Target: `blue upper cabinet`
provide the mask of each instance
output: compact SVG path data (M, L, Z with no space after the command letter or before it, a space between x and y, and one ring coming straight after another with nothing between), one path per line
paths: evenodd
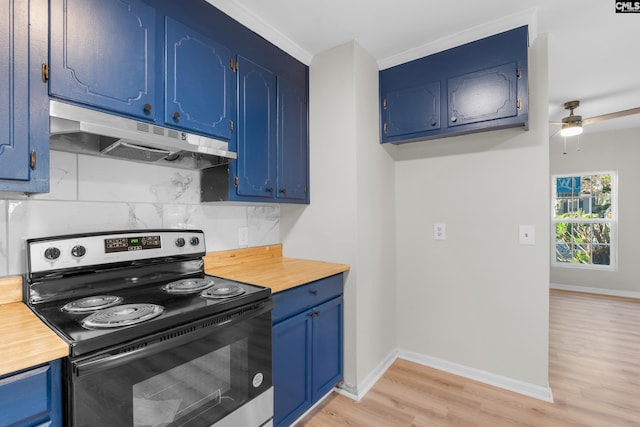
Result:
M527 72L528 44L528 28L524 26L384 70L380 71L380 92L381 142L399 143L430 139L509 127L527 126L528 118L528 76Z
M155 96L156 72L156 14L152 7L137 0L51 0L50 95L111 111L141 118L154 119L157 100Z
M245 58L238 56L238 108L237 149L238 158L236 162L237 190L237 196L248 196L269 199L274 197L276 189L275 175L276 171L276 76L269 70Z
M440 129L440 82L430 82L423 85L395 90L389 90L383 101L383 111L385 127L383 133L388 137L394 137L423 131Z
M448 97L448 125L452 127L467 124L518 116L518 95L517 91L518 75L518 64L514 62L449 79L447 83Z
M308 202L308 166L309 162L307 137L308 131L306 87L297 85L284 78L279 77L277 90L278 94L278 153L277 198L281 200Z
M45 192L49 190L48 99L46 77L42 65L47 63L48 6L46 0L0 0L0 191L32 192Z
M232 75L230 50L179 22L167 17L165 35L166 33L165 54L166 58L165 99L165 123L167 124L218 136L227 139L231 138L231 124Z

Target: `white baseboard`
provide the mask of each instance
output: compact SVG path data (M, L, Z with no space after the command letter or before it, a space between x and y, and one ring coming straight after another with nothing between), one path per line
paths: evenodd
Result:
M336 390L339 393L356 401L360 401L383 375L396 359L398 354L398 350L393 350L383 359L365 379L356 386L344 383L339 386Z
M550 288L554 289L579 292L595 294L601 295L622 297L640 299L640 292L634 291L628 291L608 289L583 286L570 285L555 283L550 283Z
M398 357L407 360L426 366L494 386L524 395L548 402L553 402L553 397L551 388L529 383L459 364L451 362L441 359L405 350L398 350Z
M458 364L441 359L401 349L395 349L360 383L356 386L343 383L340 387L334 390L337 392L356 401L360 401L393 363L398 358L414 362L429 367L477 381L548 402L553 402L552 388L533 384Z

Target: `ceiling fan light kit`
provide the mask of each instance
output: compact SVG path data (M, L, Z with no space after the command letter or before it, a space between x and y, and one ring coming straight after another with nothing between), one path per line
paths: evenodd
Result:
M640 113L640 107L630 109L602 115L589 118L583 120L581 115L574 114L574 110L580 105L580 101L575 100L564 103L564 109L569 110L570 112L569 116L562 118L562 122L550 122L553 124L558 124L562 126L559 132L561 136L566 137L580 135L583 131L583 125L587 125L610 119L627 116Z

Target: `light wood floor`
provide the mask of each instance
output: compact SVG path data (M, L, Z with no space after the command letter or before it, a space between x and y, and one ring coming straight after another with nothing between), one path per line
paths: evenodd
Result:
M334 393L299 423L298 427L367 426L596 426L601 427L640 426L640 301L611 297L605 297L553 290L550 301L550 320L549 379L555 402L548 403L398 359L359 403Z

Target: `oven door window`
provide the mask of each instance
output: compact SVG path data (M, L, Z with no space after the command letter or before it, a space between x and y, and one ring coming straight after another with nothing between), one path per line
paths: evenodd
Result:
M271 328L270 313L249 320L222 327L215 327L205 336L198 327L194 333L176 333L176 338L149 345L142 345L128 354L111 351L107 354L70 362L74 373L69 390L70 412L73 426L133 426L137 427L158 426L210 426L271 387ZM188 332L192 327L188 326L183 329Z
M215 411L220 415L228 414L248 400L246 377L248 371L247 338L167 370L133 385L132 395L133 407L133 427L162 426L167 425L181 419L187 424L190 418L197 418L202 412ZM232 376L232 372L241 374Z

